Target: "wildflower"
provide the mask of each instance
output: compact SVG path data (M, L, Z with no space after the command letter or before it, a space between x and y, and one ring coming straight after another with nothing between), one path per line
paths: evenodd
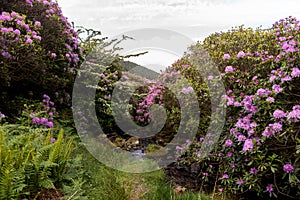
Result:
M223 59L224 60L230 59L231 56L228 54L224 54Z
M293 77L299 77L300 76L300 72L299 68L293 68L291 75Z
M48 95L44 94L43 97L45 99L50 100L50 97Z
M32 119L32 124L39 124L40 122L40 118L36 117Z
M5 117L5 115L4 114L0 112L0 119Z
M42 26L41 25L41 22L37 21L33 23L35 24L34 25L38 27Z
M276 100L272 97L269 97L265 100L268 102L272 103Z
M288 119L290 119L288 120L293 119L293 121L297 122L298 120L299 118L300 120L300 110L294 110L290 112L287 116Z
M228 179L229 178L228 174L224 174L222 177L222 179Z
M5 58L9 58L11 55L7 52L3 51L5 52L2 52L2 56L7 57Z
M280 131L282 131L282 125L279 123L276 123L268 125L274 130L277 132Z
M52 143L53 143L57 140L55 138L51 138L50 141Z
M27 44L32 44L33 41L29 38L24 42Z
M259 90L258 88L256 95L257 93L257 96L261 97L270 95L271 91L270 93L270 90L261 88Z
M227 66L225 69L226 74L227 73L230 72L234 72L235 69L231 66Z
M49 128L53 128L54 127L53 122L49 121L45 124L45 125L49 127Z
M19 35L21 34L20 30L17 29L13 31L14 34Z
M239 142L244 141L246 140L246 136L242 135L238 135L237 137L239 138L237 138Z
M273 117L277 119L282 118L286 116L286 113L284 111L280 110L275 110L273 114Z
M243 147L243 151L245 152L249 150L253 149L254 144L253 143L252 139L246 139L246 140Z
M283 83L287 81L289 81L293 79L289 76L286 76L282 78L281 81Z
M293 105L293 110L300 110L300 105L295 105L294 107Z
M229 139L225 141L225 146L228 147L232 146L233 145L233 141Z
M283 91L283 88L279 87L281 86L276 84L272 86L272 88L275 93L276 94L277 94Z
M244 183L245 182L241 179L237 181L237 184L240 185Z
M177 146L176 145L176 150L181 150L182 148L183 147Z
M283 166L283 170L287 173L290 173L294 171L294 167L290 164L286 164Z
M277 76L274 76L274 75L270 77L269 81L272 82L277 79Z
M184 88L180 91L185 94L186 93L193 92L194 91L192 87L187 87L189 88Z
M233 106L234 105L236 107L241 106L241 103L237 102L234 102Z
M257 174L258 172L259 171L255 168L251 168L250 171L251 174Z
M237 54L237 58L242 58L246 56L246 54L242 51L241 51Z
M263 136L268 137L269 137L275 134L275 131L268 126L268 128L267 126L262 134Z
M214 77L212 76L208 76L208 80L212 80Z
M270 184L266 187L266 191L269 191L267 192L272 193L274 189L273 190L273 186L274 185Z

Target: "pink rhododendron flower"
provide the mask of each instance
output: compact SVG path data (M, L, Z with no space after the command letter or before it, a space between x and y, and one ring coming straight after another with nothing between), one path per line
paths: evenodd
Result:
M180 91L183 93L187 93L192 92L195 90L191 87L187 87L189 88L184 88Z
M237 181L237 184L240 185L244 183L245 182L241 179Z
M294 171L294 167L290 164L286 164L283 166L283 170L287 173L290 173Z
M279 123L273 123L275 124L270 124L269 127L270 127L276 132L282 131L282 125Z
M231 66L227 66L225 69L226 74L227 73L232 72L234 72L235 68L234 68Z
M266 191L269 191L267 192L272 193L274 189L273 190L273 186L274 185L270 184L266 187Z
M293 68L291 75L293 77L299 77L300 76L300 72L299 68Z
M19 35L21 34L20 30L17 29L13 31L14 34Z
M29 38L24 42L27 44L32 44L34 42Z
M258 172L259 171L255 168L251 168L250 171L251 174L257 174Z
M276 94L281 93L283 90L283 88L279 87L281 86L276 84L272 86L272 88L275 93Z
M229 139L225 141L225 146L228 147L232 146L233 145L233 141Z
M237 54L237 58L242 58L246 56L246 54L242 51L241 51Z
M224 60L230 59L231 56L228 54L224 54L223 59Z
M229 178L228 174L224 174L222 177L222 179L228 179Z
M269 97L265 100L268 102L269 102L273 103L275 100L273 97Z
M263 136L268 137L272 136L276 133L275 132L272 128L268 126L268 128L267 126L262 134Z
M245 141L246 140L246 136L245 136L241 134L242 135L238 135L237 138L239 142Z
M267 89L261 88L259 89L258 89L256 94L258 95L256 96L262 97L267 96L271 94L271 91Z
M277 79L277 76L274 76L274 75L270 77L269 81L272 82Z
M253 149L254 145L252 139L246 139L245 143L244 141L243 151L246 152L252 149Z
M281 81L283 83L287 81L289 81L293 79L289 76L286 76L282 78Z
M35 21L35 24L34 25L38 27L42 26L40 25L42 24L38 21Z
M286 113L284 111L280 110L275 110L273 114L273 117L277 119L282 118L286 116Z

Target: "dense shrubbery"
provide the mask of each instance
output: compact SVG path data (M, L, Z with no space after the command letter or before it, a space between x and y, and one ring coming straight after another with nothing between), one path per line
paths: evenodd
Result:
M75 159L71 159L71 154L74 148L73 138L67 138L63 131L64 130L59 131L51 130L45 127L37 127L31 126L31 118L30 113L25 113L25 111L18 124L5 124L0 126L0 165L1 169L0 174L0 199L7 199L34 198L40 199L48 190L53 190L52 195L57 194L62 197L62 188L66 186L72 186L72 178L76 177L70 169L75 169Z
M299 79L300 75L299 60L300 24L296 19L289 17L274 24L272 28L267 30L253 30L240 27L224 33L217 33L210 36L203 42L190 47L190 52L168 69L163 77L172 77L179 73L184 75L194 88L187 88L182 92L186 93L195 91L198 97L201 113L200 126L197 137L188 151L179 159L179 163L190 164L198 162L202 171L200 175L204 179L204 184L216 182L214 189L220 192L241 195L253 194L263 198L272 197L288 198L299 197L299 152L299 87ZM215 148L209 155L204 158L199 153L205 136L214 135L214 132L207 133L211 107L209 96L210 90L207 86L205 81L214 81L221 77L227 90L223 97L227 106L227 114L225 127L219 141L215 144ZM200 74L195 65L191 57L204 48L222 73L219 77L208 76ZM142 114L147 113L150 106L163 100L166 95L161 87L149 91L148 100L152 100L146 104L147 109L142 108ZM184 149L185 143L180 149ZM139 121L148 119L144 118Z
M131 99L129 108L132 119L139 125L144 126L154 120L161 121L150 116L151 105L157 104L166 108L168 118L165 126L161 133L165 140L176 133L182 113L182 102L174 100L176 95L172 89L180 88L179 93L189 96L195 93L200 107L200 119L192 117L186 120L184 125L187 134L193 131L194 124L200 123L196 138L192 142L190 148L178 159L179 163L188 165L198 163L201 170L200 176L204 185L214 183L211 187L223 194L248 195L253 194L263 198L277 197L282 198L300 198L299 166L300 143L299 134L300 104L299 98L300 90L299 48L300 38L300 22L290 17L275 23L269 30L255 30L239 27L228 32L212 34L202 43L198 43L190 47L189 52L165 71L160 79L164 83L176 83L174 88L154 84L149 81L147 86L138 88ZM0 120L7 119L3 114L19 117L18 123L13 125L5 124L0 126L0 198L34 198L53 188L55 192L68 190L65 195L74 192L71 188L78 178L68 173L73 162L75 168L78 160L70 157L74 142L72 138L64 138L62 131L51 129L61 126L55 119L58 114L55 106L70 104L70 95L75 76L79 65L85 56L94 50L94 56L103 56L93 61L93 57L89 57L87 72L100 80L96 85L89 85L90 78L86 80L86 84L96 89L96 110L100 124L106 133L120 131L116 126L111 107L111 94L121 77L136 79L136 83L145 82L132 74L123 72L118 55L114 54L117 49L108 50L104 49L117 41L105 43L103 38L95 39L99 32L94 32L80 44L78 35L62 14L58 4L50 1L30 0L0 1L1 14L0 19L0 88L1 92L0 103ZM226 123L221 136L216 144L211 143L205 145L215 145L214 150L204 157L199 151L206 136L215 134L207 132L211 117L211 108L210 89L206 83L222 79L227 92L223 96L227 108ZM209 76L201 74L196 63L191 60L198 52L205 49L222 74L218 76ZM35 103L43 96L43 103L23 108L23 102ZM178 78L182 74L190 83L189 87ZM185 108L194 108L194 104L185 101ZM82 116L82 122L86 123L89 112ZM121 85L126 93L130 85ZM186 146L183 144L176 149L180 151ZM80 191L79 182L76 189ZM79 109L76 114L82 113Z
M38 100L45 93L56 99L57 102L65 102L67 105L70 101L70 96L75 75L75 70L78 66L82 58L83 53L79 43L78 35L74 30L71 25L63 15L56 2L33 0L15 0L11 1L1 1L0 6L1 10L0 27L0 60L1 100L1 111L5 112L9 115L20 114L20 110L18 106L23 104L19 100L23 98Z
M204 180L216 182L217 189L222 193L231 193L239 195L250 193L265 198L267 196L285 198L299 197L299 149L299 105L299 78L300 74L299 65L299 52L298 47L300 40L299 27L299 21L293 18L288 18L275 23L272 29L255 31L238 28L227 33L213 34L205 40L203 45L214 61L218 64L227 92L224 96L227 103L227 113L226 122L223 133L214 150L205 159L196 153L202 145L204 134L195 141L188 153L180 158L180 162L187 163L199 162ZM202 45L201 43L191 47L191 53ZM218 77L209 77L213 79Z

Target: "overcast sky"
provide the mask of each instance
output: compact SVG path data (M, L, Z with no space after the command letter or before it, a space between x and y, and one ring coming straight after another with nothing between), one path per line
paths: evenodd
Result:
M195 41L202 40L210 34L215 32L219 32L243 24L247 27L257 27L261 25L265 28L269 27L276 21L284 17L293 16L300 19L300 0L203 0L84 0L58 0L59 4L62 8L64 15L68 17L69 21L73 21L77 25L81 25L90 28L100 30L104 36L112 37L134 29L151 28L156 28L172 30L185 35ZM166 65L167 62L161 64Z

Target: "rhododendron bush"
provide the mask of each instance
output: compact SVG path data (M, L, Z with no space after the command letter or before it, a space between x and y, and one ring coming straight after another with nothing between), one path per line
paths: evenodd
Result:
M255 30L239 27L224 33L215 33L205 39L203 43L198 43L190 47L190 52L170 67L164 72L163 77L167 78L177 73L183 74L189 81L194 88L184 88L183 93L195 92L198 97L201 114L200 125L197 136L183 156L179 157L177 162L188 165L197 162L201 170L199 178L203 179L203 186L208 185L216 192L221 194L252 195L260 197L264 199L269 198L291 199L300 197L300 178L299 174L300 166L299 154L300 142L299 136L300 104L300 61L299 47L300 37L300 24L297 19L290 17L273 24L272 28L266 30L260 29ZM205 136L213 135L215 133L207 133L210 111L209 89L204 80L212 80L222 78L227 92L222 96L227 107L226 123L220 138L217 142L211 141L210 145L215 145L214 150L207 155L201 155L200 149L203 144ZM189 59L192 54L203 47L218 67L221 73L219 77L210 76L202 77L194 63ZM148 96L146 97L147 104L138 104L136 119L141 122L152 120L146 114L150 106L163 100L166 96L164 89L159 86L150 86ZM177 148L180 154L187 144L183 144ZM155 97L155 101L147 102Z
M79 45L78 35L74 30L72 26L63 15L56 2L35 0L14 0L10 1L0 1L0 54L1 106L1 111L11 114L16 112L15 108L18 104L15 104L16 96L21 98L38 99L45 93L64 101L69 99L76 69L82 59L82 51Z
M299 197L300 182L299 177L299 147L300 143L299 136L300 102L299 97L300 80L299 61L300 23L295 19L290 17L275 23L271 29L256 31L255 38L251 37L254 32L245 35L249 30L238 29L228 33L213 35L204 41L204 45L220 68L227 92L224 96L227 106L227 120L223 133L214 150L205 158L201 159L194 155L189 155L181 158L179 162L192 162L191 158L199 163L206 180L211 179L215 180L217 184L215 188L222 192L227 192L236 194L251 193L266 198L265 196L285 198ZM198 140L193 147L201 146L202 140ZM230 36L241 34L240 38ZM189 152L193 154L196 148ZM231 45L234 40L236 45Z

